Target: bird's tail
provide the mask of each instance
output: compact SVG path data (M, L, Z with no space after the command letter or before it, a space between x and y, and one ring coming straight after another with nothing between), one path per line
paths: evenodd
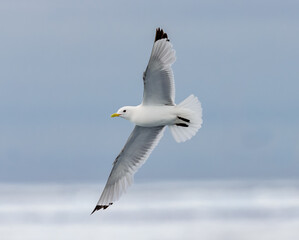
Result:
M174 138L177 142L183 142L192 138L201 127L203 121L202 120L202 109L201 104L198 99L198 98L193 95L188 96L186 99L176 106L178 109L178 113L177 118L175 124L170 126L170 129L172 134Z

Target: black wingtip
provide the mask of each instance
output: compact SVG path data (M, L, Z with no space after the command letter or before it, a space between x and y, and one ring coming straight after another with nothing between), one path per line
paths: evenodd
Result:
M163 29L159 28L158 28L156 30L155 42L161 39L167 39L168 42L169 40L167 35L168 34L163 31Z
M90 215L91 215L95 212L101 209L105 210L107 208L114 203L110 203L107 205L96 205L96 206L93 211L92 211Z

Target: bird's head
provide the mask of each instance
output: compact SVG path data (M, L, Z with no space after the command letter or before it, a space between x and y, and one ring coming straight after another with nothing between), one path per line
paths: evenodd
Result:
M134 109L133 108L135 107L130 106L127 106L120 108L117 112L112 114L111 117L121 117L125 119L130 120Z

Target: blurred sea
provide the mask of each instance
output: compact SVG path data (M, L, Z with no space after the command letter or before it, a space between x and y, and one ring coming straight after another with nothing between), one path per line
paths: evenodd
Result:
M184 182L171 182L135 183L121 199L106 210L90 215L100 195L103 185L87 184L0 184L0 240L6 240L60 240L69 240L118 239L143 240L180 239L237 240L299 240L299 181L186 181Z

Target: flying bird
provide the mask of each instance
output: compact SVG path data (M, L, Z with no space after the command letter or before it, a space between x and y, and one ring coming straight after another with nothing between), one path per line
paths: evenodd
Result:
M122 195L133 182L133 177L136 172L145 162L163 135L164 129L168 126L176 142L183 142L193 137L202 125L202 110L201 105L196 96L191 95L179 104L175 105L175 89L173 72L171 66L176 60L175 53L166 33L161 29L157 27L154 43L148 65L143 75L144 91L142 103L137 106L126 106L121 108L110 117L121 117L134 123L135 127L128 139L125 145L113 163L113 167L110 174L104 189L98 202L92 213L98 210L107 208Z

